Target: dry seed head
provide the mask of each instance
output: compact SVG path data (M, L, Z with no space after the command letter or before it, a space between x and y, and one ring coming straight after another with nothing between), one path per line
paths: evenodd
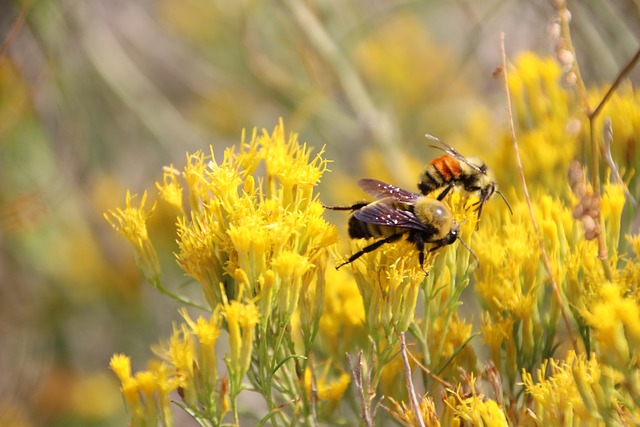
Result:
M574 87L577 82L577 75L572 71L568 71L563 78L563 83L568 87Z
M572 52L566 49L559 49L557 53L557 55L558 59L563 66L572 66L574 62L574 56Z
M600 209L600 200L586 184L584 172L582 166L579 162L574 160L570 164L568 174L568 178L569 184L573 192L579 200L572 213L573 218L581 221L585 231L585 239L590 240L596 238L600 233L600 227L598 221L598 217Z

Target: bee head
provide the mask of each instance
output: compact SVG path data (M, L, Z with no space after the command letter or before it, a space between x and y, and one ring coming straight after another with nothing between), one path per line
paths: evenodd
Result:
M460 224L456 224L454 221L453 226L447 235L441 241L443 245L448 245L452 244L456 241L455 240L459 238L459 232Z

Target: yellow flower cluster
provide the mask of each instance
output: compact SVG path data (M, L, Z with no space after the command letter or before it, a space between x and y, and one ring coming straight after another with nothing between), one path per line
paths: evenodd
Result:
M282 122L271 134L254 132L249 142L242 142L239 149L227 148L221 159L199 152L187 156L187 164L182 172L171 166L165 168L162 182L157 184L161 198L177 210L177 261L184 271L198 282L213 314L210 320L193 320L183 311L184 323L175 327L173 336L158 352L167 363L185 404L190 408L203 408L206 415L220 421L230 409L237 424L236 396L245 387L241 384L249 370L253 386L267 395L276 386L284 397L298 399L305 389L297 378L299 360L305 360L312 350L313 341L318 331L325 301L325 272L331 247L337 240L337 229L322 218L324 210L313 191L326 169L327 161L297 141L296 134L286 139ZM132 242L146 274L160 288L160 272L155 252L146 233L146 220L151 212L144 209L146 193L138 207L133 207L128 194L126 209L111 211L105 215L114 227ZM228 333L229 349L226 358L228 379L217 374L215 346L222 327ZM327 386L333 381L326 376L322 378L318 398L339 399L350 381L343 374L338 380L340 385ZM329 300L331 309L345 311L339 308L333 295ZM356 330L360 325L357 317L349 321ZM279 404L269 396L266 401L274 408ZM336 323L334 332L342 326Z
M343 363L344 353L366 348L373 350L351 370L366 379L353 385L365 406L371 404L377 392L393 397L387 414L403 425L419 425L418 415L427 425L511 425L521 421L526 425L638 423L640 413L640 274L640 236L624 236L627 227L625 185L615 179L592 191L609 258L602 257L596 240L585 240L585 222L578 219L566 172L585 130L585 120L572 96L558 82L562 72L553 61L525 53L517 59L508 85L515 104L522 158L532 191L531 207L513 189L500 187L508 195L514 215L489 203L480 224L474 209L478 199L454 188L444 201L450 206L462 238L474 252L458 242L425 255L424 271L419 264L415 245L403 240L381 246L340 271L327 270L338 231L322 218L324 210L313 190L327 167L327 161L296 141L295 135L287 139L281 123L272 134L254 132L249 141L224 151L222 158L200 152L187 156L187 166L181 171L168 166L158 187L161 197L177 211L178 263L200 286L213 316L193 320L183 311L184 320L160 353L165 362L150 371L132 376L128 358L116 354L112 362L136 426L152 412L169 419L169 415L160 396L177 388L187 407L219 423L228 411L239 425L235 400L246 379L264 398L269 410L261 425L273 418L275 424L292 425L327 416L337 409L351 382ZM146 277L160 283L158 260L146 232L146 193L137 208L127 194L126 208L106 214L112 225L132 242ZM473 373L467 387L460 386L460 369L476 373L480 345L484 343L497 370L493 400L476 390ZM482 339L475 340L473 321L462 313L462 292L472 283L481 305L480 328ZM416 409L406 404L411 393L405 372L421 364L425 366ZM215 346L222 331L228 336L227 374L218 374ZM629 114L635 107L624 99L638 96L624 92L609 114ZM512 164L495 165L499 183L512 182ZM398 336L406 333L409 352L416 357L406 367ZM441 385L444 389L441 417L429 393ZM638 125L635 118L630 125L623 126L619 135L630 135ZM354 252L368 243L359 240L351 242ZM560 325L568 329L566 343ZM530 208L538 228L533 225Z
M188 163L182 175L185 179L189 209L178 221L178 261L184 271L198 281L210 306L215 308L226 297L233 299L242 293L247 298L258 297L259 310L263 315L261 325L264 330L272 313L279 313L282 322L288 320L300 303L311 318L304 317L306 326L322 312L322 295L315 295L317 281L322 280L328 254L328 247L337 240L337 231L322 219L323 208L311 192L326 169L326 161L317 154L313 159L307 146L300 146L293 135L290 140L285 140L284 129L280 125L273 134L253 135L250 142L242 144L239 152L227 148L220 162L199 152L188 157ZM180 201L185 199L173 168L165 172L165 181L160 187L163 198L174 205L181 206ZM262 178L255 175L262 162L266 174Z
M121 389L131 420L132 427L151 426L156 426L159 422L167 426L172 425L173 419L169 406L170 400L169 394L179 386L177 379L170 374L168 366L163 363L153 363L149 370L138 372L132 375L130 358L122 354L116 354L111 358L110 366L122 384Z
M552 360L545 362L536 372L536 381L531 373L523 372L523 380L526 393L533 399L532 409L527 416L533 418L537 424L544 424L556 425L559 421L564 425L637 425L639 413L628 412L629 401L616 390L622 379L620 374L599 363L594 355L588 359L583 355L577 356L574 352L570 352L563 361Z

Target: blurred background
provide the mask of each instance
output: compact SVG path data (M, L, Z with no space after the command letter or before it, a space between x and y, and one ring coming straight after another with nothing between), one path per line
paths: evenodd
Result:
M355 184L358 177L372 176L413 190L420 168L436 155L423 136L427 132L453 142L462 153L480 153L488 147L454 138L480 121L490 145L493 130L506 124L503 85L491 74L501 62L499 32L505 31L508 58L527 49L554 58L554 43L549 30L556 12L553 1L496 0L414 1L368 0L241 0L126 1L119 0L0 1L0 373L0 426L120 426L127 422L117 382L107 365L114 352L125 352L140 364L151 355L149 346L170 333L172 320L178 320L177 303L159 295L138 273L130 246L110 228L101 214L108 209L123 206L126 189L140 194L146 189L154 199L164 164L183 168L186 153L213 146L215 152L240 141L242 129L272 129L282 117L287 130L317 149L326 146L326 157L334 161L319 190L324 203L348 203L361 196ZM640 2L634 0L570 2L575 47L587 85L609 85L640 44ZM171 255L175 248L172 214L159 205L151 220L150 233L160 255L166 285L176 288L185 281ZM640 73L636 69L630 77L638 83Z

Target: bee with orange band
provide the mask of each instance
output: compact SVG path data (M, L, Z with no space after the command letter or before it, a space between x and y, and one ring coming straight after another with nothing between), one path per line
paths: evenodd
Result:
M479 200L477 210L479 219L484 205L496 192L500 195L507 205L509 211L513 213L508 201L498 189L496 179L493 173L481 159L473 157L467 158L463 156L452 147L434 136L427 134L426 137L441 144L441 146L431 146L447 153L432 160L421 175L418 187L423 195L427 195L437 190L443 189L437 196L437 200L443 200L455 185L468 193L478 194Z

